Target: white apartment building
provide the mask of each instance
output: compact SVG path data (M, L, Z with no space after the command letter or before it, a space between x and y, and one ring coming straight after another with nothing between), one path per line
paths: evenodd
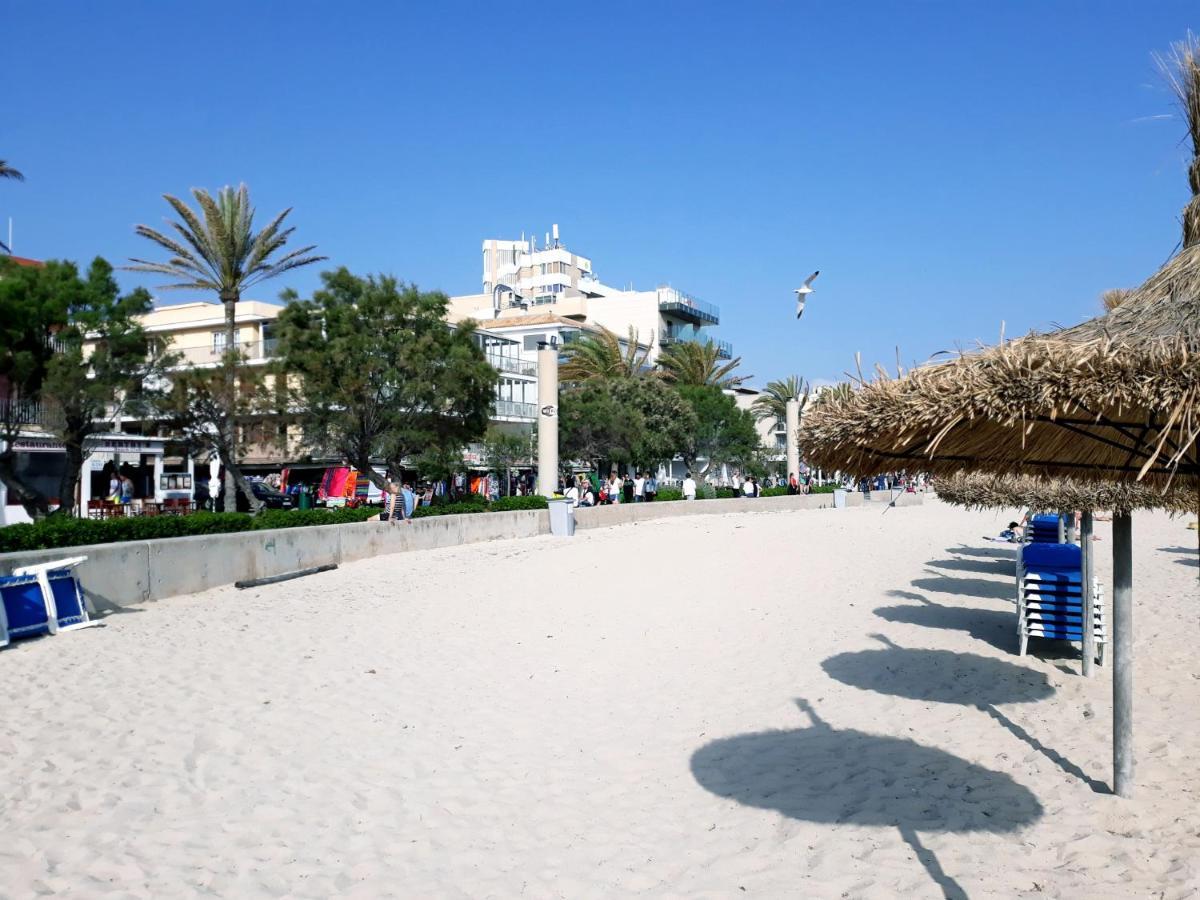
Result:
M509 335L521 341L523 356L534 358L538 341L555 339L562 345L588 329L607 328L624 341L632 327L636 342L647 348L652 363L664 347L681 341L705 342L712 339L724 359L733 358L731 345L712 336L711 328L719 324L719 308L665 284L650 290L623 289L604 284L595 274L591 259L569 251L560 241L556 224L540 249L536 240L483 240L482 293L451 297L450 319L455 322L471 317L491 333Z

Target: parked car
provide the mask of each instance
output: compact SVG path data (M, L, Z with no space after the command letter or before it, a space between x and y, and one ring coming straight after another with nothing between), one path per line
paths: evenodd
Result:
M268 509L293 509L296 505L296 498L290 495L286 495L261 482L252 481L248 483L252 494ZM236 500L236 509L240 512L250 512L250 504L243 494L239 490ZM223 510L223 493L218 496L215 508L219 511Z

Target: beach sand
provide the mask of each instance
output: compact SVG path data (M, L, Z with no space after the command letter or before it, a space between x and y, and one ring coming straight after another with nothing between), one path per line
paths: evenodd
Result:
M1136 798L1111 797L1111 669L1107 663L1091 681L1080 677L1077 651L1035 642L1033 656L1017 657L1011 548L981 539L1002 529L1010 514L958 511L929 498L925 506L689 517L548 537L387 556L284 584L175 598L106 617L102 627L22 643L0 654L6 694L0 731L0 896L143 897L898 897L1195 897L1200 890L1200 610L1195 533L1166 515L1135 515ZM1110 595L1110 526L1099 523L1099 573Z

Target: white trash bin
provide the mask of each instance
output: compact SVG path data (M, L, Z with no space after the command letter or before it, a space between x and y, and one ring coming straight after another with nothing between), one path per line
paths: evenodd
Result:
M550 526L551 534L558 536L572 536L575 530L574 501L567 499L548 499L548 504L550 519Z
M841 509L846 507L847 499L847 491L844 489L835 489L833 493L834 499L834 508Z

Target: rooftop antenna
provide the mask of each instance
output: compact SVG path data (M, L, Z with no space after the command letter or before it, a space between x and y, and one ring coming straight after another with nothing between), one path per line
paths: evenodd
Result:
M545 235L545 245L546 249L550 249L551 245L550 238L550 234L548 231Z
M559 227L557 223L552 225L553 241L553 246L556 250L560 245L559 236Z

